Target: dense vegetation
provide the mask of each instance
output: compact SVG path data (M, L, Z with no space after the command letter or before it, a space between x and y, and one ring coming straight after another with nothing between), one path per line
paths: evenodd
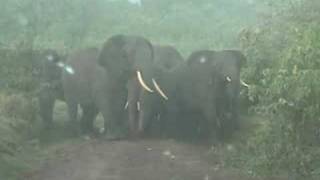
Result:
M123 0L98 0L94 1L78 0L58 0L54 1L36 0L0 0L0 46L1 50L0 57L0 90L0 180L12 172L18 172L24 159L18 155L24 142L32 137L37 114L37 108L34 98L36 91L36 79L32 77L28 49L54 48L62 52L69 51L76 48L90 46L98 46L111 35L117 33L126 33L143 35L153 42L175 45L186 56L193 50L207 48L215 49L232 48L241 48L247 56L248 62L243 71L243 77L250 85L249 91L242 94L247 103L249 117L260 117L252 121L259 124L253 129L243 129L250 132L246 140L238 145L239 151L233 151L230 155L231 165L243 168L254 175L263 175L288 173L300 179L319 178L320 138L320 84L317 80L320 74L320 3L316 0L286 0L281 2L274 0L263 1L255 0L174 0L145 0L142 7L134 6Z
M319 176L319 139L319 122L319 105L320 85L316 78L319 77L320 57L319 51L320 43L319 9L320 5L319 1L290 1L291 3L284 7L277 9L269 19L253 28L245 30L240 37L243 43L243 46L249 58L248 67L244 74L250 82L254 82L254 85L250 88L249 97L254 103L251 109L253 113L265 117L264 127L257 130L256 136L251 138L247 145L248 154L250 154L251 164L254 164L256 170L270 173L274 173L280 170L286 170L293 176L299 176L299 179Z

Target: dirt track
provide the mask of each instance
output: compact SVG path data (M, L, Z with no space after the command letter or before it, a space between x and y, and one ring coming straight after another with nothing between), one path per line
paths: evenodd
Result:
M23 179L34 180L251 180L234 172L227 171L221 166L221 162L218 157L212 157L207 147L203 147L194 145L179 143L169 140L144 140L132 142L126 141L118 141L110 142L94 140L90 140L74 145L68 144L54 152L55 156L52 160L48 160L42 168L31 174L33 175Z

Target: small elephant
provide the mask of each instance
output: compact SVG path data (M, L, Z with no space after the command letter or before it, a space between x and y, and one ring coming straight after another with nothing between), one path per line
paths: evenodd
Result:
M246 58L240 51L236 50L223 50L219 51L213 51L213 62L216 67L218 76L220 79L219 84L215 85L221 89L217 95L217 116L219 117L220 125L222 129L222 133L224 133L224 137L230 136L234 130L239 129L239 121L238 123L239 115L239 105L240 85L247 87L249 86L240 79L240 72L241 68L246 62Z
M79 49L71 54L66 61L66 65L73 69L68 72L63 70L62 79L64 94L68 108L69 116L72 124L78 124L78 106L80 105L82 112L82 116L80 120L80 126L75 126L77 127L76 131L79 131L78 127L84 133L89 133L93 131L93 122L100 111L105 121L105 133L107 134L107 138L112 138L110 139L118 138L123 135L121 131L121 122L123 122L123 118L124 111L122 107L125 105L126 99L126 92L125 85L119 86L112 86L114 79L113 75L106 71L106 69L99 65L98 61L99 55L99 50L96 48Z
M34 72L38 72L37 74L40 83L39 84L38 98L40 114L41 117L44 122L45 128L49 128L52 127L53 119L53 111L54 105L56 100L60 100L64 101L64 98L61 77L62 69L59 65L63 64L65 60L63 56L59 55L56 51L52 50L44 50L44 51L33 53L33 58L37 59L36 61L40 66L34 69Z
M124 107L128 107L128 124L130 137L136 137L142 132L143 126L142 119L144 119L144 109L141 108L140 102L142 97L155 91L152 87L159 86L154 78L155 74L154 59L154 52L152 44L148 40L141 36L125 35L119 35L115 35L109 38L104 44L100 52L98 63L106 69L107 75L111 77L110 82L110 86L117 90L127 88L127 105L123 106L121 104L115 109L124 109ZM118 101L118 97L114 95L112 101Z

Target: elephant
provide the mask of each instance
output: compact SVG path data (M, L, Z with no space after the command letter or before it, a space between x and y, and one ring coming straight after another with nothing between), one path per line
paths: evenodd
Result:
M144 116L143 114L144 119L141 119L142 125L141 133L145 133L149 135L159 135L163 136L166 124L166 117L165 107L168 100L169 102L173 92L172 87L175 82L172 78L176 69L185 61L182 56L173 46L167 45L154 45L154 58L155 74L154 79L161 84L161 87L157 87L159 94L143 94L140 100L141 107L144 111L143 110Z
M36 63L38 67L35 67L33 71L39 78L37 78L39 81L38 99L40 116L44 122L44 126L46 129L52 127L53 119L53 111L54 105L56 100L64 101L64 98L61 78L62 72L61 64L63 64L65 60L64 56L60 55L54 50L45 50L38 52L38 51L33 53L33 59Z
M250 86L240 79L240 72L241 68L246 62L246 57L238 50L223 50L219 51L213 51L213 62L218 72L218 77L221 79L220 84L216 84L221 90L217 97L217 115L220 121L220 125L222 129L222 133L224 133L224 137L230 136L233 132L239 128L239 105L240 85L244 85L242 86L246 87Z
M175 82L172 99L167 103L168 123L166 130L170 136L178 138L188 139L206 135L211 136L212 132L216 133L217 126L216 122L217 118L216 107L216 96L219 90L215 84L218 84L217 72L215 66L213 66L213 53L209 50L198 50L191 53L185 62L177 69L176 69L172 78ZM209 127L211 127L215 130L211 131Z
M98 59L98 63L103 67L110 78L109 85L118 91L125 89L127 93L127 102L124 107L121 102L116 105L118 106L112 105L116 110L127 108L128 110L128 119L129 137L135 138L139 136L143 130L144 110L140 104L141 98L157 91L160 95L159 89L159 85L154 78L155 74L154 57L154 50L152 45L149 40L141 36L117 34L112 36L102 45ZM119 102L119 96L112 96L110 102ZM117 117L111 115L111 119L115 121Z
M113 78L110 74L106 72L105 68L99 65L98 60L100 52L98 48L88 48L77 50L70 55L65 63L72 69L71 72L63 71L62 76L62 81L64 94L68 108L69 117L72 124L76 125L75 133L91 133L94 131L93 122L100 111L105 121L104 130L107 139L115 139L123 137L123 129L121 129L124 111L123 108L116 108L119 107L124 107L126 100L126 91L125 86L110 86ZM78 107L80 106L82 110L82 116L80 119L80 127L78 124Z
M169 132L175 132L183 136L206 135L207 137L211 137L214 142L224 140L230 136L238 126L238 112L240 85L248 86L247 84L240 80L240 69L246 60L244 56L240 51L234 50L224 50L220 51L206 50L201 50L191 53L191 54L184 65L176 72L176 83L174 99L168 106L169 117L172 124L171 127L177 127Z

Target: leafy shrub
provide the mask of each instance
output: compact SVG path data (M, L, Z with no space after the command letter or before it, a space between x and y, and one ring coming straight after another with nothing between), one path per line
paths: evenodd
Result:
M251 138L247 144L247 153L252 155L250 159L245 162L249 164L259 173L263 173L272 174L286 171L292 176L307 179L319 175L319 163L320 158L319 154L320 140L319 132L320 126L320 98L320 82L317 80L320 75L320 55L319 51L320 43L320 27L319 25L320 13L313 10L320 8L320 4L314 1L303 1L306 3L299 3L288 6L286 10L281 9L283 13L279 12L271 21L254 28L243 31L240 37L244 48L249 58L249 64L244 75L253 83L252 87L249 91L249 98L253 101L251 109L253 114L257 114L266 117L261 128L257 130L256 135ZM311 18L309 22L305 22L306 18Z
M35 82L32 75L32 51L28 50L5 49L0 49L0 74L1 78L0 83L0 90L10 92L12 93L17 92L22 92L29 93L34 90L35 86Z
M0 127L1 131L0 141L3 140L3 142L9 142L9 144L15 144L20 139L18 135L26 135L26 129L30 128L36 119L36 107L34 102L27 98L20 95L8 95L0 94L0 122L1 126Z
M4 94L0 94L0 165L0 174L3 175L3 174L10 175L17 173L18 170L24 168L25 164L20 158L16 157L16 154L20 151L22 146L27 139L29 132L32 128L33 122L36 117L36 109L34 103L29 99L20 94L12 95ZM1 179L5 177L0 176Z

